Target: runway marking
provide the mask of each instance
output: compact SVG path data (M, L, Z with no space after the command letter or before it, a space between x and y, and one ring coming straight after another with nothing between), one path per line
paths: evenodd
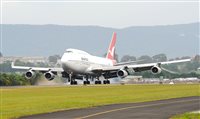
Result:
M175 101L167 103L162 103L154 104L150 104L138 106L132 106L121 108L109 110L105 111L92 114L85 116L74 118L75 119L84 119L96 116L109 113L119 111L130 109L138 108L147 107L160 105L169 104L177 103L188 102L193 101L200 100L200 99L194 99L192 100L186 100L188 101L184 100L180 101Z

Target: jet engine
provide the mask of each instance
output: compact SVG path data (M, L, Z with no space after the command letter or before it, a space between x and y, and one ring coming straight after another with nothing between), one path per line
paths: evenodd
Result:
M155 66L151 68L151 72L154 74L158 74L162 72L160 71L162 71L160 67L156 66Z
M50 81L54 79L55 78L55 74L50 71L48 73L47 71L44 75L46 79Z
M118 71L117 74L118 77L125 78L127 75L128 77L128 72L124 70L123 71L122 69Z
M33 78L35 76L35 72L31 70L30 70L26 72L25 75L26 78L29 79Z

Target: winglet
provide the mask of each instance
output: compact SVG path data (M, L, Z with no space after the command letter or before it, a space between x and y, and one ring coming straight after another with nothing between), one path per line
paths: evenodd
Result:
M112 38L107 52L106 58L111 60L115 61L114 54L115 56L115 51L116 37L116 32L113 32Z
M11 65L12 68L14 68L14 62L12 62Z

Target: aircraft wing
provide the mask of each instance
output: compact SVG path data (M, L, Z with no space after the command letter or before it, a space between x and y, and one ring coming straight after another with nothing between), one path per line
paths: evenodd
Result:
M127 66L128 68L132 68L136 71L140 71L149 70L154 66L159 66L160 67L162 65L172 64L177 63L188 62L192 60L190 59L185 59L183 60L168 61L164 62L150 63L143 64L131 65Z
M62 72L65 71L61 68L52 68L38 67L34 67L20 66L16 66L15 67L14 62L12 62L11 67L14 69L29 70L33 70L36 71L45 72L49 71L56 72Z
M120 62L114 65L115 66L119 66L126 65L135 64L144 60L136 60L138 61L134 61L124 62Z
M161 65L170 64L178 63L187 62L191 61L191 59L185 59L181 60L170 61L162 62L152 63L140 64L130 65L116 66L112 66L97 68L92 69L92 72L106 72L113 71L117 71L121 69L132 69L136 72L139 72L149 70L153 67L156 66L160 67Z

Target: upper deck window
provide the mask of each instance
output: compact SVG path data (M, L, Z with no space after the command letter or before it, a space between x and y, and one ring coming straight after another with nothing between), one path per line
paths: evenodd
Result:
M89 55L87 52L75 49L68 49L67 48L66 53L71 53L84 55Z

